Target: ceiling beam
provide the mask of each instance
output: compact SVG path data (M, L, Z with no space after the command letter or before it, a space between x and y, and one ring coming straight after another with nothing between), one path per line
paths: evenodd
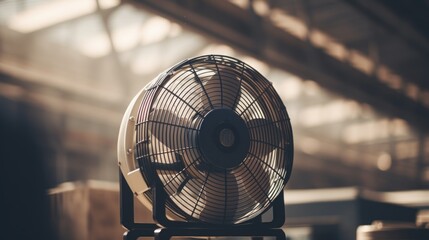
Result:
M95 93L91 88L83 88L80 86L73 88L68 85L61 84L54 85L49 81L33 74L29 73L11 72L12 71L6 72L4 67L0 64L0 84L4 84L16 87L21 90L16 97L19 99L26 99L28 94L32 92L40 93L42 95L51 96L52 102L55 102L55 98L61 100L65 100L81 104L85 104L91 107L94 107L102 109L108 109L117 112L122 112L124 108L125 103L124 101L118 102L114 99L110 99L107 91L99 92ZM4 95L4 92L0 91L0 96Z
M228 44L235 48L266 62L271 65L285 70L306 79L311 79L323 86L345 96L371 105L378 110L390 116L402 118L408 121L419 131L429 131L429 108L409 98L399 91L393 89L379 81L376 77L365 74L349 65L334 58L308 43L275 26L270 22L245 9L240 8L227 1L205 1L189 0L180 2L164 0L134 0L138 5L185 25L207 36ZM308 53L311 47L312 57L317 57L318 66L313 65Z
M73 24L80 21L86 17L93 16L96 12L106 16L109 16L117 10L121 5L117 5L105 7L101 7L98 1L99 0L95 0L94 4L93 9L82 9L82 11L77 14L75 14L64 19L58 19L52 18L52 22L46 25L43 25L34 29L32 29L28 32L24 31L23 33L26 33L28 37L45 33L51 30L67 24ZM33 17L30 13L30 16L16 16L19 18L25 17L25 22L39 21L36 19L45 13L38 10ZM44 5L52 5L59 4L62 2L51 2ZM19 32L22 32L22 29L11 28ZM75 7L82 7L78 5L81 3L74 3L78 6ZM85 6L90 8L92 6ZM88 3L91 4L91 2Z
M390 10L389 11L388 7L383 5L389 3L389 1L384 1L364 0L347 0L348 3L356 9L357 9L365 15L371 20L378 25L380 25L384 28L388 30L395 35L399 36L413 48L420 52L424 53L427 58L429 55L429 40L415 28L411 25L407 23ZM411 6L415 5L414 1L413 3L403 3ZM413 14L411 11L409 14Z
M415 60L411 63L412 67L408 66L394 67L396 71L406 77L407 80L417 83L422 88L429 89L429 84L427 80L427 67L415 65L415 62L424 62L429 60L429 40L425 34L429 34L429 31L422 31L422 29L417 28L416 24L407 20L404 16L401 17L398 13L394 12L394 8L400 8L401 4L407 6L397 11L402 11L410 19L415 15L418 20L425 19L425 21L418 22L421 24L429 24L429 20L426 16L429 9L423 2L417 1L415 3L411 4L405 2L401 3L397 1L373 0L347 0L347 3L362 14L373 24L379 26L384 29L399 40L412 51L416 52L418 56L422 58L422 61ZM383 40L375 40L379 46L383 44ZM390 51L388 51L385 54L388 61ZM400 53L395 55L404 55L404 53ZM401 57L396 57L397 59L401 59Z

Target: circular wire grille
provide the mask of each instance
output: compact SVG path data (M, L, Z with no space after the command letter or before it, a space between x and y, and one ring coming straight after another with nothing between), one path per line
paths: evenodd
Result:
M217 224L234 224L244 222L257 216L267 209L277 196L281 194L291 172L293 153L293 146L291 126L286 109L271 83L253 68L238 60L227 56L208 55L187 60L178 64L159 76L145 87L144 95L140 104L136 124L136 135L135 159L142 172L144 178L150 187L156 181L160 181L167 195L167 208L179 218L188 221L199 221ZM208 113L216 109L228 109L243 120L250 139L249 149L241 163L231 168L216 168L207 164L206 155L202 154L200 147L200 138L206 136L199 136L201 125ZM147 197L152 200L149 193Z

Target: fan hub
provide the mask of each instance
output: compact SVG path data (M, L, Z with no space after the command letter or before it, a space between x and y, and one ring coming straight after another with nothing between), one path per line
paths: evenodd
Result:
M214 109L207 113L204 118L199 127L198 142L203 157L203 161L208 164L217 168L224 169L231 169L241 164L248 152L250 144L249 133L245 121L232 110L230 109L223 108L221 109Z
M220 131L219 136L219 141L222 146L228 148L233 146L235 141L235 136L233 130L232 130L228 128L224 128Z

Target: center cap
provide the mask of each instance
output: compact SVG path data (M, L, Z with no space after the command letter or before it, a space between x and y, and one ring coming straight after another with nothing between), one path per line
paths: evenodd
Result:
M219 136L219 140L221 145L228 148L233 146L235 140L235 136L233 131L232 130L228 128L225 128L221 130Z
M204 118L199 127L199 131L197 140L199 145L200 150L203 156L203 161L208 164L217 168L224 169L231 169L241 164L248 152L250 144L249 133L246 124L242 118L236 114L233 110L224 108L226 109L215 109L207 113Z

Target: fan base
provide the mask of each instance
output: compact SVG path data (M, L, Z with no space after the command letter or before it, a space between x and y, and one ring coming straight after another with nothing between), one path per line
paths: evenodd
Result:
M170 239L173 237L185 237L183 236L192 237L240 237L240 239L243 237L252 237L252 239L255 237L274 237L278 240L286 240L286 236L283 230L279 229L261 229L257 228L247 229L239 229L239 230L232 228L230 229L226 228L212 229L214 228L201 229L179 228L159 228L154 230L150 229L133 229L126 232L123 236L123 240L136 240L141 237L153 237L157 240L165 240Z

